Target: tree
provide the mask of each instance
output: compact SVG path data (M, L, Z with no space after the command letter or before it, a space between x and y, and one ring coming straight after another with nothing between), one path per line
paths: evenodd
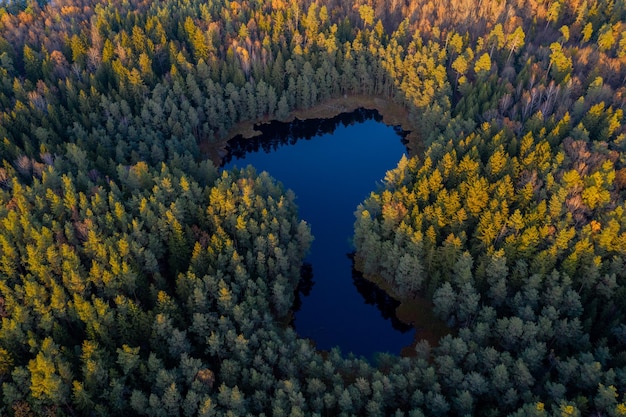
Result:
M364 25L371 26L373 25L374 17L374 11L372 7L364 4L364 5L359 6L359 14L364 24Z
M457 74L456 79L456 83L463 84L465 80L464 76L468 69L468 64L467 60L463 55L459 55L452 64L452 68L456 71Z
M617 389L611 385L607 387L603 384L599 384L597 393L594 399L594 404L597 410L600 412L612 413L616 409L617 405L617 400L618 396Z
M590 39L593 33L593 25L590 21L589 23L587 23L583 29L582 34L583 34L583 38L582 38L584 42L588 42Z
M483 53L476 62L474 68L475 73L481 78L486 76L491 70L492 63L489 54Z
M550 45L551 54L550 55L550 64L548 70L552 69L552 75L558 83L568 81L573 67L571 58L565 55L561 45L555 42Z
M607 52L613 48L617 41L615 35L611 26L607 24L600 28L597 42L599 51Z
M276 115L279 120L283 120L287 119L288 116L290 111L287 100L285 94L282 94L280 100L279 99Z
M552 1L552 2L548 8L546 22L546 28L547 28L550 22L557 23L560 17L560 12L561 14L562 7L561 3L557 0Z
M508 63L513 53L520 49L524 47L525 43L525 34L521 26L518 26L513 33L507 36L507 47L509 50L509 54L506 62Z
M41 349L33 360L29 361L28 368L31 375L31 395L43 405L63 404L69 402L69 393L70 381L66 378L71 378L69 366L60 360L60 354L58 346L53 342L51 338L47 338L42 342Z
M441 287L436 290L433 296L434 311L437 316L447 321L452 313L453 313L456 302L456 294L453 289L449 282L445 282Z
M42 70L42 64L41 60L36 52L31 48L27 45L24 45L23 54L24 64L24 68L26 72L26 76L30 79L34 81L42 78L43 75Z
M489 56L490 59L493 58L493 52L496 48L499 50L505 46L505 35L501 24L497 24L494 28L489 35L487 43L491 45Z
M70 39L70 45L72 56L72 61L80 65L80 66L84 66L87 54L87 49L83 39L75 33Z
M309 44L313 43L317 37L319 30L318 7L314 2L309 7L305 19L303 19L303 23L305 31L305 42Z

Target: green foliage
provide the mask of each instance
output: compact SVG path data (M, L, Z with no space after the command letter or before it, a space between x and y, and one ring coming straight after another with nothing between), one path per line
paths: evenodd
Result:
M96 404L108 413L126 410L124 394L120 393L119 403L109 403L107 395L114 395L113 375L123 375L122 386L130 382L137 388L149 384L154 375L141 370L157 359L174 366L182 356L201 357L198 368L220 364L204 354L203 344L219 323L206 316L204 325L188 327L197 320L196 316L220 307L223 319L236 321L226 326L229 332L242 325L234 337L238 342L214 354L219 357L247 355L247 345L253 326L237 309L259 313L257 309L283 317L290 305L299 277L299 264L311 240L307 226L297 222L293 195L287 194L265 174L258 175L252 170L224 174L211 185L203 186L183 175L173 175L164 165L160 173L140 164L128 172L140 174L142 182L155 184L152 188L133 187L125 198L113 182L108 185L88 183L84 189L77 188L71 175L64 176L62 189L50 189L36 179L32 187L22 188L16 181L11 192L3 194L3 205L13 198L24 202L10 210L8 217L22 218L20 230L2 227L3 242L11 242L16 251L32 259L22 268L14 269L2 277L2 291L5 307L0 342L17 353L8 357L8 349L3 348L5 385L10 389L19 381L8 376L9 366L27 366L31 382L23 397L14 397L11 403L32 398L39 411L46 406L62 405L86 412ZM176 384L164 382L162 396L164 411L177 415L181 397ZM16 329L32 325L30 353L20 354L12 348ZM274 310L264 301L274 279L286 288ZM177 240L194 243L197 249L185 255L187 262L181 263ZM57 193L64 194L64 204L59 204L56 218L49 215ZM58 342L83 346L76 353L62 352ZM160 272L168 263L180 273L162 276ZM56 319L65 323L67 333L59 333L52 322ZM248 277L261 275L266 283L261 289ZM240 224L241 213L257 213ZM81 363L81 371L72 373L72 363ZM186 384L192 384L196 376L192 371ZM29 316L38 321L31 324L23 318ZM166 294L173 287L176 298ZM189 337L199 343L193 349ZM37 196L50 195L46 202ZM154 258L160 265L149 265Z
M624 209L624 201L618 198L612 185L615 165L597 153L595 164L581 172L579 163L585 144L567 141L553 150L544 139L526 135L516 153L509 154L500 143L511 134L485 122L481 130L440 150L437 164L428 156L435 151L434 146L429 149L423 162L414 159L404 162L386 177L385 190L371 195L359 209L355 226L355 243L363 272L368 276L381 277L390 285L394 294L407 294L407 288L432 298L436 315L460 329L459 342L474 341L476 355L483 355L492 348L515 361L495 360L492 375L487 375L496 390L473 397L480 409L490 403L511 411L517 407L521 390L529 393L536 380L552 380L549 368L532 364L527 356L539 341L549 341L556 362L582 360L577 355L609 335L611 324L602 330L595 323L616 319L613 323L623 321L624 313L611 273L624 274L610 267L614 259L621 263L625 255L622 249L606 246L600 235L621 236L625 231L616 228L609 230L594 218L617 225ZM396 272L393 261L410 256L423 259L423 271L414 277ZM543 390L533 387L534 396L560 398L573 387L570 382L561 390L553 390L564 381L561 374ZM586 372L594 373L591 384L598 384L617 362L595 362ZM451 388L459 385L454 379L454 366L438 362L439 371ZM596 407L614 410L616 399L602 390ZM583 308L597 302L599 296L613 312L607 315L605 309ZM474 370L470 362L456 364L459 377ZM465 408L473 406L466 393L459 392L458 407ZM446 350L442 342L435 355L436 361L444 361ZM510 373L517 374L514 389L508 381ZM612 343L606 347L616 355L620 348ZM618 200L618 209L609 208L608 202ZM396 214L399 207L410 216Z
M99 4L15 2L0 10L0 353L1 413L8 415L532 415L626 414L624 399L624 174L624 6L613 2L593 4L483 2L479 8L452 2L443 6L422 1L356 5L312 2L113 2ZM404 106L420 140L410 142L412 155L386 176L385 189L372 195L358 210L355 230L358 264L367 275L381 279L398 298L425 296L433 301L436 313L459 331L432 348L426 343L417 344L418 359L382 357L378 367L334 350L322 355L280 323L288 319L302 259L312 239L307 224L298 221L293 195L253 169L221 173L201 153L217 154L238 122L289 118L293 110L310 108L335 97L355 94L391 99Z

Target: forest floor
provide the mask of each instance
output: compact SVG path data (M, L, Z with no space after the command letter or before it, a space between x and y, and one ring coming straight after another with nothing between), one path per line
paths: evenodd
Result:
M290 122L294 120L325 119L331 118L343 113L348 113L360 108L379 111L385 124L392 126L398 126L402 129L409 132L406 137L408 150L411 157L414 153L414 150L419 148L419 137L409 120L409 112L405 107L389 99L378 96L362 95L343 95L343 96L330 99L316 105L308 109L292 111L283 122ZM239 135L245 138L252 138L262 133L255 129L255 125L270 122L277 119L267 118L241 122L235 125L224 139L214 143L202 142L199 149L212 160L217 166L221 165L221 161L226 151L227 141Z

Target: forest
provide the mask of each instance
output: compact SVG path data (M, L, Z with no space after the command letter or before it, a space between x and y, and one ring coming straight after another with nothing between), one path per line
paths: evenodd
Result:
M626 416L626 75L626 3L622 0L414 0L271 0L109 0L14 0L0 4L0 415L5 416L408 416ZM313 238L308 224L299 218L295 195L269 176L254 169L219 170L220 151L239 123L289 119L293 111L310 109L335 97L381 97L404 108L412 130L411 154L386 175L384 183L356 209L354 230L355 262L362 273L404 304L421 297L432 301L434 314L452 329L436 343L419 342L406 358L381 353L374 362L334 349L322 353L288 326L304 258Z

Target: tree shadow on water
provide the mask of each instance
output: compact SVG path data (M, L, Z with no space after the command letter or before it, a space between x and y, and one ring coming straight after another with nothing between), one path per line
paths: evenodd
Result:
M311 263L305 262L301 265L300 276L300 280L297 286L295 291L293 304L291 310L292 316L291 320L290 325L295 328L295 313L301 309L302 303L302 297L305 297L309 295L315 283L313 279L313 268Z
M308 119L304 120L296 119L290 122L281 122L276 120L269 122L257 124L253 127L262 134L251 138L243 138L240 134L227 142L227 153L222 161L222 167L233 160L244 158L246 154L261 151L268 153L275 151L281 146L294 145L299 140L308 140L326 134L333 133L341 124L345 127L372 119L379 122L383 119L378 111L360 108L352 112L342 113L334 117L325 119ZM407 144L405 138L408 133L397 127L393 127L403 139L403 143Z
M407 324L399 320L396 316L396 310L400 303L389 295L375 284L364 278L362 273L355 269L354 253L350 253L346 255L351 259L352 265L352 276L353 282L357 290L367 304L376 306L385 320L390 320L393 328L403 333L405 333L413 329L413 326Z

